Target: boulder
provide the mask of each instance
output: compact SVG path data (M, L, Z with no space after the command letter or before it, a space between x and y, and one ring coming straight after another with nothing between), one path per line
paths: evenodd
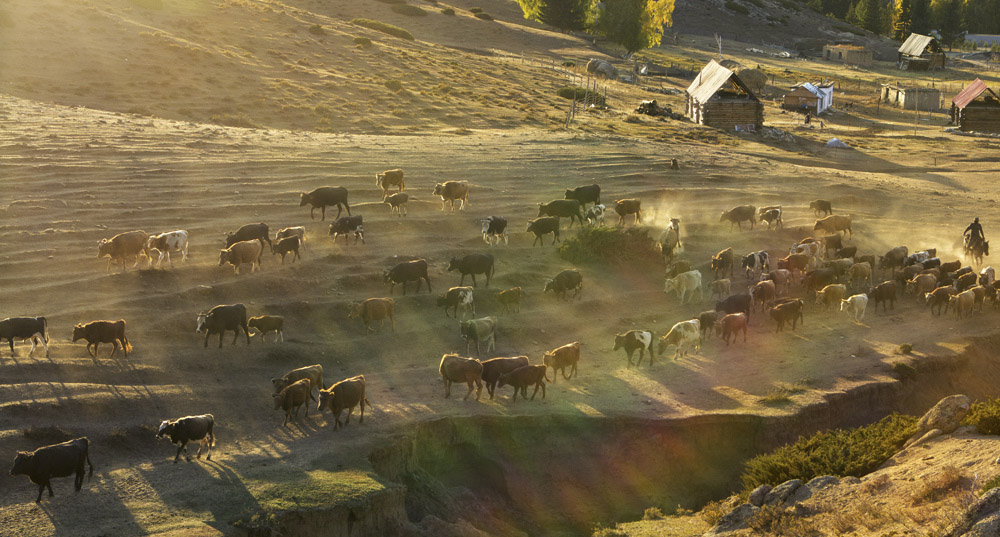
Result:
M591 59L587 64L586 69L588 73L595 74L599 74L612 79L617 77L617 70L609 61L598 59Z
M748 527L748 522L753 515L760 511L760 508L749 503L744 503L734 509L719 519L719 521L702 536L705 537L714 537L738 530L745 529Z
M787 498L784 502L786 506L791 506L797 504L806 500L813 496L813 494L822 489L838 483L840 478L828 475L826 476L819 476L811 480L804 485L798 488L791 494Z
M998 525L1000 521L1000 488L994 488L985 494L965 511L962 517L950 527L943 537L965 537L996 536Z
M766 496L772 489L771 485L764 484L756 488L750 493L748 501L750 504L758 507L762 506Z
M774 505L784 503L802 484L801 480L797 479L793 479L785 482L773 488L772 490L768 492L763 501L764 505Z
M952 395L941 400L922 416L917 425L918 429L917 433L908 441L904 447L910 447L941 434L949 434L955 431L971 407L971 400L966 395Z

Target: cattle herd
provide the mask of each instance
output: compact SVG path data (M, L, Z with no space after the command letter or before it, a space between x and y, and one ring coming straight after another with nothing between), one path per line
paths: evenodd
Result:
M903 245L880 255L859 255L857 247L843 244L853 238L850 215L834 214L831 202L817 199L809 205L817 217L813 228L817 235L794 242L786 255L762 250L739 255L729 247L705 261L713 280L705 287L703 271L674 256L683 248L679 218L671 218L658 240L667 268L664 293L675 293L682 305L717 298L714 308L674 324L653 349L655 333L637 328L614 336L614 350L624 349L629 368L638 350L638 366L673 347L675 360L693 350L698 351L712 331L728 345L746 339L752 315L757 312L773 320L776 333L803 325L806 300L847 312L855 323L862 323L868 305L893 309L900 295L912 293L938 315L953 309L960 319L988 299L1000 307L994 271L990 266L977 273L960 261L942 262L933 248L912 253ZM438 368L448 398L454 382L468 385L467 400L475 389L479 401L484 382L491 400L497 387L513 386L512 404L518 397L534 400L539 389L546 397L546 382L555 382L557 370L568 381L576 375L582 343L571 342L544 353L541 364L532 364L527 356L481 359L445 353ZM272 381L274 409L284 411L283 427L314 400L320 413L328 407L334 418L334 431L347 424L358 405L362 423L367 400L364 374L326 385L321 364L297 368ZM497 316L476 317L474 295L480 274L488 288L495 272L494 255L478 253L451 258L447 270L460 274L460 283L437 297L437 306L459 321L459 333L467 343L466 353L494 350L499 326ZM273 254L298 260L307 236L304 225L277 230L272 241L267 223L252 223L226 235L224 249L220 249L219 267L230 264L238 275L247 264L251 272L259 270L265 242ZM172 251L188 259L189 232L180 230L151 235L137 229L99 242L98 257L120 265L123 273L132 257L134 269L145 256L150 267L173 266ZM10 475L27 475L39 488L38 503L46 486L53 496L49 478L76 475L75 490L81 490L85 462L89 465L89 442L86 437L17 454ZM558 243L561 218L582 225L603 226L605 211L598 184L566 190L564 199L539 204L537 217L528 221L526 231L535 236L534 245L550 232ZM222 348L224 335L232 330L234 346L242 333L250 345L251 331L283 341L284 318L271 315L250 317L244 304L219 305L197 315L196 332L204 334L204 347L215 334ZM312 220L318 207L324 221L326 208L336 206L339 214L329 228L329 236L364 242L363 216L351 213L347 188L326 186L301 194L300 206L309 205ZM156 437L168 437L177 447L175 464L190 441L200 442L196 458L206 446L208 460L215 442L213 414L205 414L161 422ZM126 357L133 348L125 333L126 322L122 319L78 324L73 328L73 342L84 339L92 357L101 343L112 344L111 357L121 348ZM13 355L15 339L31 341L30 357L40 342L48 355L49 329L45 317L19 317L0 320L0 341L6 339ZM406 296L408 282L432 292L427 260L414 258L384 270L383 279L391 294L398 283ZM348 317L361 319L367 333L382 329L387 319L395 331L394 298L370 298L350 306ZM719 220L741 230L746 222L752 230L759 221L782 229L782 206L759 207L742 205L723 212ZM403 170L393 169L375 175L391 215L406 216L407 195ZM563 300L580 298L584 277L579 269L564 269L541 287ZM462 210L468 205L469 182L449 181L436 184L432 192L442 200L442 209ZM491 216L482 221L482 239L491 247L508 242L506 217ZM642 220L641 200L627 197L614 202L619 226ZM518 313L525 291L519 286L495 294L500 313ZM875 275L885 275L885 280L875 285ZM463 286L467 275L473 286Z

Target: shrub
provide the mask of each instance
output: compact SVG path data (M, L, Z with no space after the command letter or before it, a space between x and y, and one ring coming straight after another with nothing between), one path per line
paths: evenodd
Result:
M308 30L311 34L318 35L323 35L326 33L322 26L318 24L313 24L315 25L310 26Z
M906 355L912 354L913 349L912 344L904 343L899 345L898 349L898 353Z
M706 522L709 526L713 526L726 514L732 509L729 503L724 500L713 500L706 504L698 513L699 517Z
M980 493L984 494L995 488L1000 487L1000 475L997 475L985 482Z
M747 15L750 13L747 7L737 2L730 0L725 1L725 7L731 11L742 14Z
M474 17L481 19L481 20L492 21L495 19L490 15L486 13L475 13Z
M975 426L979 434L990 435L1000 435L1000 399L992 399L973 403L968 413L962 421L962 425L970 425Z
M762 484L778 484L791 479L800 479L804 482L821 475L849 476L860 477L874 470L899 450L908 438L916 434L916 417L893 414L874 424L856 429L839 429L818 433L809 437L801 437L794 443L779 448L769 453L755 457L746 463L741 479L746 490L752 490Z
M557 90L557 95L565 99L590 100L599 106L605 106L604 97L602 94L593 92L594 91L588 92L585 88L565 86Z
M593 530L592 537L628 537L628 534L623 531L613 527L606 528L598 527Z
M561 257L574 263L597 262L622 265L645 261L659 261L660 255L656 248L656 242L648 236L648 230L636 227L624 229L597 227L582 227L576 237L565 240L559 248L558 252Z
M894 373L896 373L901 380L906 379L912 379L916 378L916 369L912 366L904 362L898 362L893 364L892 369Z
M425 16L429 13L420 7L408 4L396 4L391 7L391 11L408 16Z
M251 119L246 113L237 113L235 114L220 114L210 116L210 122L221 125L246 128L261 128L260 124Z
M937 501L960 489L965 477L953 466L942 467L939 472L932 476L923 480L913 494L911 500L914 505L926 503L932 503Z
M781 536L789 536L802 537L817 533L817 528L809 521L797 516L789 509L775 505L770 505L763 507L748 520L748 527L757 534Z
M388 80L384 82L384 86L390 90L394 92L398 92L402 90L402 83L397 80Z
M562 64L563 67L571 68L575 67L575 63L572 61L566 61L562 62Z
M415 40L411 33L403 28L372 19L359 18L351 20L351 24L363 27L407 40Z
M657 507L648 507L644 512L643 516L643 520L661 520L665 517L661 509Z
M441 11L442 14L450 16L454 16L455 14L455 10L450 7L446 7L448 8L443 8Z
M479 7L471 7L473 8L469 8L469 12L473 14L478 14L484 12L483 8Z
M365 47L371 46L372 42L369 38L365 37L354 37L353 42L356 46Z

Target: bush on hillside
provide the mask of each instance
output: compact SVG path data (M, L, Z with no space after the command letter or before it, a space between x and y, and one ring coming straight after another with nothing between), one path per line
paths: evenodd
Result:
M371 39L364 37L354 37L353 40L353 44L360 47L367 47L372 45Z
M493 21L494 19L492 16L487 13L475 13L475 17L480 19L482 20Z
M1000 399L992 399L984 401L976 402L972 404L970 410L961 423L964 425L971 425L976 427L979 434L990 435L1000 435Z
M725 7L729 10L741 14L748 15L749 11L747 7L737 2L730 0L725 1Z
M403 28L372 19L359 18L351 20L351 24L363 27L407 40L414 40L412 34Z
M633 227L624 229L588 226L581 228L576 236L563 241L559 248L558 252L561 257L574 263L597 262L620 265L641 262L658 261L661 257L658 251L656 242L648 236L648 229Z
M402 90L402 83L398 80L388 80L384 82L384 86L391 91L398 92Z
M479 7L471 7L473 8L469 8L470 13L475 14L481 13L484 11L483 8Z
M600 93L596 93L592 91L588 92L586 88L565 86L557 90L557 95L565 99L588 100L599 106L605 106L604 96Z
M762 484L776 485L791 479L799 479L805 482L815 477L825 475L861 477L874 470L896 453L917 430L915 417L893 414L874 424L856 429L839 429L818 433L810 437L800 437L798 441L752 459L746 463L741 479L746 490L752 490Z
M308 30L311 34L318 35L323 35L326 33L322 26L318 24L313 24L315 25L310 26Z
M452 7L449 7L441 9L441 13L445 15L453 16L455 15L455 11Z
M428 15L428 12L421 8L417 6L408 4L396 4L391 7L391 11L401 14L409 16L424 16Z

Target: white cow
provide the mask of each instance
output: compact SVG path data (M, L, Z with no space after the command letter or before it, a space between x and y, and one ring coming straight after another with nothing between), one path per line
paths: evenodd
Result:
M176 230L155 235L149 237L147 244L149 250L157 250L159 254L156 264L157 268L161 268L165 257L172 267L174 266L170 257L170 251L180 251L182 255L182 261L187 261L188 253L188 240L189 236L187 230ZM154 264L150 256L150 266Z
M860 324L864 316L869 299L867 295L863 294L857 294L842 300L840 309L842 312L846 311L853 316L856 323Z
M587 209L584 215L584 219L589 223L593 225L603 225L606 207L602 204L595 204L595 205Z
M995 274L995 270L990 266L988 266L980 272L979 284L985 287L991 287L996 280Z
M692 299L696 290L699 296L699 300L703 300L702 281L702 274L697 270L692 270L678 275L674 278L665 279L664 292L676 291L678 297L683 305L688 302L688 292Z
M700 321L696 319L676 323L666 335L660 338L658 346L658 354L662 356L667 347L672 346L676 347L673 357L676 360L679 356L686 355L689 350L693 347L696 351L700 350L702 343Z

